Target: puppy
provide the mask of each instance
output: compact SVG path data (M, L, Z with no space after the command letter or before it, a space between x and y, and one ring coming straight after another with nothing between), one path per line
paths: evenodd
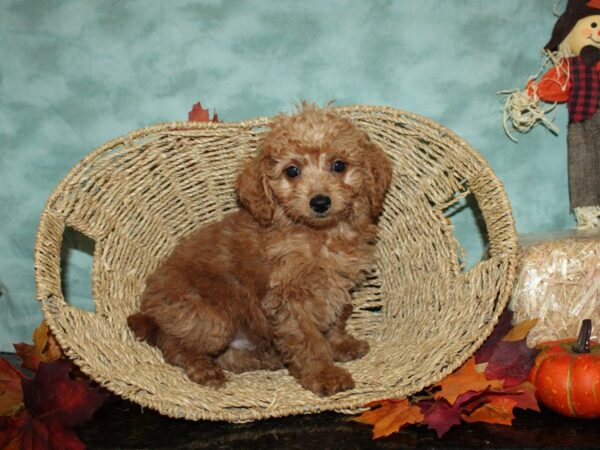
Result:
M382 150L372 143L367 134L328 107L322 108L303 102L293 116L278 115L259 142L258 154L245 164L236 182L241 208L218 222L204 226L183 239L168 258L148 277L139 312L128 317L128 324L136 336L161 349L166 362L182 367L190 379L201 384L219 386L225 382L224 370L238 373L251 370L287 368L303 387L320 396L328 396L355 387L349 372L333 363L359 358L368 352L369 344L346 333L345 327L352 310L350 292L372 266L377 227L375 223L392 175L391 163Z

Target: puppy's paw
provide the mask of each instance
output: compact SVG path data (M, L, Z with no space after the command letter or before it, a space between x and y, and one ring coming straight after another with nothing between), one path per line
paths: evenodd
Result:
M199 384L217 388L225 386L226 377L224 371L219 367L214 364L210 364L202 362L185 369L187 376L193 381Z
M342 391L354 388L355 384L349 372L342 368L337 366L331 365L332 366L327 366L316 372L309 373L302 377L300 381L303 387L320 396L329 396Z
M344 362L354 360L360 358L369 352L370 348L369 344L366 341L357 339L351 336L347 335L344 339L331 344L334 360L337 361Z

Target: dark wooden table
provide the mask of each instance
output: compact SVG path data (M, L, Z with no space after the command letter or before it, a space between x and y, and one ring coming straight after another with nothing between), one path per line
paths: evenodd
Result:
M348 416L333 413L273 419L243 424L233 424L222 422L195 422L165 417L156 412L110 395L92 420L74 431L89 449L167 449L171 450L188 449L306 449L310 450L343 449L396 449L400 448L441 449L487 448L502 449L544 448L551 449L568 449L600 448L600 420L576 420L565 418L545 409L540 413L518 410L512 427L479 423L473 424L464 423L452 429L439 440L434 432L422 426L411 426L391 436L373 441L371 437L371 427L348 421ZM17 364L15 355L0 354Z
M463 424L452 429L439 440L433 432L423 427L411 426L400 432L389 437L373 441L369 426L348 421L348 416L331 413L266 420L247 424L232 424L221 422L193 422L166 418L152 411L113 397L108 400L89 424L75 431L90 449L227 449L231 448L248 449L306 449L313 450L336 449L381 449L414 448L426 449L503 448L549 448L553 449L572 448L600 448L600 420L574 420L565 418L545 409L542 413L517 411L513 427L484 424Z

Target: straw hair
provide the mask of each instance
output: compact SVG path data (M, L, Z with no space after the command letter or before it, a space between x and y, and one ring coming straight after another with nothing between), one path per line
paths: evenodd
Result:
M90 154L69 172L50 197L41 218L35 246L36 292L49 326L67 355L89 376L118 395L172 417L242 422L265 418L332 410L351 412L376 399L405 397L438 381L468 359L490 333L509 298L514 279L518 247L512 214L503 186L481 156L453 132L426 118L385 107L354 106L334 108L339 114L353 120L391 157L395 174L379 220L380 229L376 264L366 282L353 293L354 313L348 323L349 332L370 342L371 351L362 359L342 364L351 372L357 387L323 399L304 389L285 370L249 372L230 376L225 388L215 389L190 382L181 369L164 363L160 350L135 340L125 321L135 310L147 276L185 234L238 208L233 183L243 161L255 153L258 139L270 122L267 117L239 123L168 123L141 129L107 143ZM70 306L61 289L61 241L66 225L94 239L93 285L94 313ZM489 256L467 272L461 268L460 247L445 211L471 193L475 197L485 222L489 241Z

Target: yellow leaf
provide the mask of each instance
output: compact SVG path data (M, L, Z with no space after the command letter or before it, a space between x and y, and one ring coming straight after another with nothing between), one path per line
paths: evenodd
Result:
M51 331L44 320L43 320L41 324L34 332L33 339L36 349L40 356L42 361L50 363L54 361L62 356L62 351Z
M536 318L521 322L512 328L504 337L501 341L518 341L522 340L526 338L529 332L537 323L539 319Z

